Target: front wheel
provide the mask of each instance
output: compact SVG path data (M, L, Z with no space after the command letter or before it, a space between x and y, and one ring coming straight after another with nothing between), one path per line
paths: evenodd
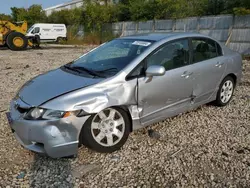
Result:
M10 49L15 51L19 51L24 50L27 48L28 44L28 39L21 33L17 32L13 32L9 34L6 40L7 45L9 48Z
M231 76L227 76L227 77L223 79L222 83L220 84L219 91L218 91L216 100L214 101L215 103L215 105L220 106L225 106L229 103L232 98L235 86L235 82L233 78Z
M124 144L129 136L131 124L128 114L123 110L119 108L108 108L96 114L92 115L86 122L83 126L81 134L79 139L81 143L90 148L98 152L107 153L113 152L120 149Z

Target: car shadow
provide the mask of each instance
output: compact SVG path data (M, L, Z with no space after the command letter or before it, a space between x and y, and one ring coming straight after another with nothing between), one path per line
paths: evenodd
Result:
M0 50L9 50L9 48L5 46L0 46Z
M54 159L44 156L38 155L40 154L35 154L34 157L34 161L31 166L30 171L31 177L30 175L29 181L30 187L65 187L69 188L74 187L73 178L71 171L71 166L70 159L66 158L58 159Z

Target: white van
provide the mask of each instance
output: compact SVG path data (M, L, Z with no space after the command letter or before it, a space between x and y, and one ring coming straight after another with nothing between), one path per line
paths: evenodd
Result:
M26 36L29 37L33 37L35 36L39 38L40 40L40 42L52 42L56 41L58 42L63 40L67 40L67 30L65 24L51 24L37 23L39 24L34 24L27 32Z

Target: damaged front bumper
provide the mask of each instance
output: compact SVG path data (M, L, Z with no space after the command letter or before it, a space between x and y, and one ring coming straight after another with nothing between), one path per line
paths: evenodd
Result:
M18 109L15 104L16 102L12 101L10 105L10 112L7 113L7 116L11 129L19 143L27 149L38 153L42 153L54 158L64 157L69 156L76 155L78 150L78 142L81 129L86 120L90 117L89 116L79 117L74 116L55 120L25 120L23 117L25 113L21 113Z

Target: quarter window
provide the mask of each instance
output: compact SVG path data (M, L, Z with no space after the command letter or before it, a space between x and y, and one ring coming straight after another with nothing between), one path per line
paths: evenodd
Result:
M188 39L183 39L168 43L162 47L146 59L147 67L148 67L152 65L157 65L164 66L167 72L167 70L169 70L181 67L189 64L189 50Z
M192 39L193 55L193 61L194 63L211 59L216 57L220 55L221 55L221 50L219 45L214 41L210 39Z

